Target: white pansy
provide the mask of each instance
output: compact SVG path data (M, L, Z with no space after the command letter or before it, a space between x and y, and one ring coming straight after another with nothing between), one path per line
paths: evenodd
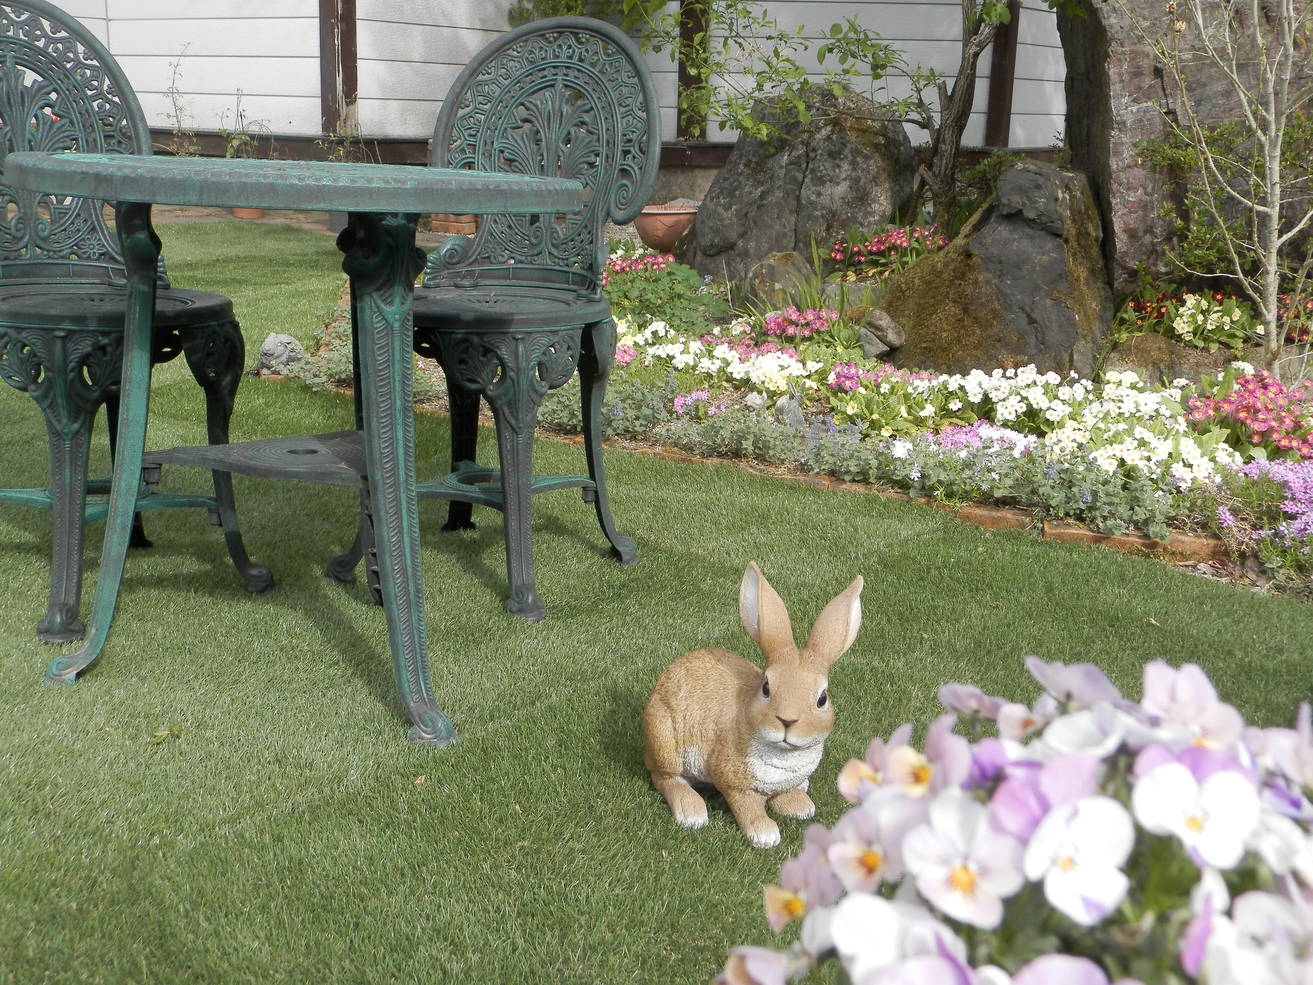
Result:
M1169 762L1151 769L1136 780L1132 795L1132 808L1137 821L1150 833L1175 835L1198 862L1224 870L1232 869L1240 860L1259 820L1260 805L1257 791L1247 778L1234 771L1219 771L1200 781L1181 763Z

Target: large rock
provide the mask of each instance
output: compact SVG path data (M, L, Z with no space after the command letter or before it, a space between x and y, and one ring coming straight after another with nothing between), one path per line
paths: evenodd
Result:
M1114 310L1100 250L1100 220L1085 176L1036 161L1013 165L1000 178L994 200L974 216L949 247L921 259L907 271L888 280L881 307L906 331L906 341L897 358L902 366L956 373L1035 364L1040 370L1091 375Z
M1147 161L1142 144L1169 135L1183 99L1149 39L1169 39L1180 26L1182 51L1197 47L1186 24L1187 13L1162 0L1091 0L1072 14L1059 5L1058 27L1066 59L1066 136L1073 166L1088 174L1104 221L1104 252L1114 288L1120 296L1134 291L1141 271L1175 278L1181 276L1170 262L1172 221L1162 213L1177 207L1176 191ZM1235 90L1219 68L1203 55L1186 55L1191 104L1204 124L1238 121L1242 116ZM1313 67L1305 49L1296 55L1294 91L1313 86ZM1248 4L1234 10L1235 16L1247 16Z
M751 137L741 137L704 196L691 234L677 247L680 258L702 273L738 287L756 264L770 255L790 251L810 258L813 239L825 253L837 235L853 227L873 232L888 225L896 210L910 198L916 162L906 131L870 100L848 90L837 96L826 87L813 86L805 94L812 121L794 128L796 134L771 147Z

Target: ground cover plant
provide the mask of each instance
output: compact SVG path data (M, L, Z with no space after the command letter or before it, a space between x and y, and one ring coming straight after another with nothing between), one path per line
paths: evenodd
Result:
M1298 490L1313 474L1313 414L1305 382L1288 382L1239 360L1263 333L1247 302L1235 296L1191 294L1151 285L1124 305L1112 332L1113 342L1153 331L1190 346L1235 354L1224 372L1156 385L1129 371L1107 372L1092 380L1039 372L1031 367L947 375L903 370L863 355L846 305L825 306L826 284L844 293L857 279L877 290L883 272L904 268L945 243L934 229L905 228L864 235L854 230L833 245L805 302L709 322L705 315L715 284L693 289L692 271L670 258L621 249L613 257L607 287L621 320L609 424L612 435L657 440L700 455L753 458L956 502L975 501L1023 507L1039 517L1079 521L1107 533L1139 531L1164 540L1175 530L1201 530L1225 537L1238 557L1279 560L1266 571L1280 588L1308 595L1313 563L1301 532ZM1245 464L1287 459L1289 466L1263 478L1285 490L1281 523L1245 509L1264 498L1235 493L1254 478ZM548 396L544 420L567 430L577 429L577 393L570 387ZM1291 352L1303 354L1308 305L1288 299L1281 325Z
M205 516L180 512L147 517L155 548L130 555L119 616L104 656L74 688L42 685L41 671L54 650L34 641L47 590L48 517L11 506L0 517L0 951L0 983L102 983L386 983L420 981L705 984L736 945L775 943L760 914L761 890L803 846L803 823L785 823L779 852L751 849L718 802L703 832L679 831L642 770L639 715L659 669L689 647L749 648L737 616L737 585L747 560L758 560L801 623L857 573L866 577L864 628L831 681L837 724L813 783L819 821L832 826L848 807L835 786L841 765L904 721L929 721L940 683L968 679L999 695L1026 692L1022 656L1095 661L1129 694L1150 659L1199 663L1251 724L1287 724L1310 685L1306 644L1313 622L1308 605L1192 577L1152 561L1044 542L1024 532L985 532L937 511L864 494L823 490L714 463L667 460L609 448L607 462L616 521L639 542L640 564L625 570L609 560L590 510L568 494L535 501L539 588L552 607L547 621L529 626L502 612L503 560L499 517L480 510L476 532L441 535L442 504L422 504L423 569L436 697L458 726L459 743L441 752L406 745L382 619L362 584L346 588L323 579L323 564L355 531L356 498L350 490L237 478L237 495L248 546L276 575L271 594L247 597ZM160 224L174 281L233 296L252 356L267 333L287 330L309 344L339 301L341 263L330 236L266 223ZM349 394L249 378L240 389L232 431L237 439L349 428L353 412ZM37 485L45 477L44 428L29 396L0 387L0 460L7 483ZM149 442L153 447L203 440L198 390L180 363L156 371ZM421 413L415 430L423 471L437 472L449 436L442 416ZM534 453L544 470L577 470L579 448L543 438ZM194 470L166 470L166 486L204 490L208 479ZM89 528L87 591L93 591L101 528ZM107 465L103 426L97 433L94 472Z

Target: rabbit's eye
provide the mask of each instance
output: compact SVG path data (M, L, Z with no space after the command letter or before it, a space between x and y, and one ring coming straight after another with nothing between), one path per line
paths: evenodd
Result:
M761 689L761 693L764 698L770 698L770 687L768 679L764 678Z
M824 708L828 702L828 689L823 689L820 693L817 700L817 708Z

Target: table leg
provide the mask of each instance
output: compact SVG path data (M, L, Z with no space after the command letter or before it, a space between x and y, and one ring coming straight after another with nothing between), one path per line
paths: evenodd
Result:
M130 540L139 488L146 430L151 370L152 336L156 291L156 273L161 244L151 225L150 204L119 203L116 221L128 279L120 391L118 430L102 552L90 622L82 647L73 653L50 660L45 673L46 680L72 683L80 672L97 659L105 644L116 607Z
M455 740L454 728L432 698L423 600L415 473L413 409L412 304L415 279L423 267L424 254L415 247L417 215L353 213L337 244L345 255L343 268L350 278L356 342L359 355L368 492L373 521L383 601L396 679L403 703L413 724L407 738L434 745L447 745Z

